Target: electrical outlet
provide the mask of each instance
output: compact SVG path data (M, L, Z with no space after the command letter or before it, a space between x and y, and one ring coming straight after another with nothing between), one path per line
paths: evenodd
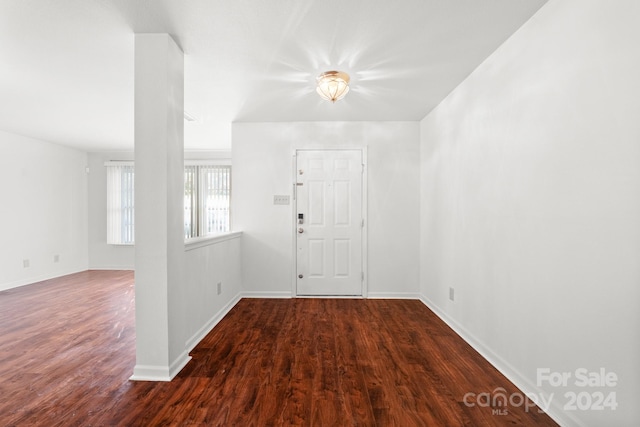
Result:
M454 298L454 288L450 287L449 290L449 299L452 301L456 300Z
M218 282L217 285L217 295L220 295L222 292L222 282Z
M57 254L56 253L53 257L53 261L54 263L58 263L60 258L61 257Z
M29 268L30 264L30 263L29 259L24 259L23 262L23 268Z
M274 195L273 204L276 205L289 205L290 203L290 196L288 195Z

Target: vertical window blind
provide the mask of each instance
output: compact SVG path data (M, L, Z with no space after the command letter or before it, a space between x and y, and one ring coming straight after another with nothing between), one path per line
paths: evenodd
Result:
M134 169L133 163L127 162L110 162L107 167L107 244L130 245L134 243Z
M230 231L230 200L231 178L231 165L190 165L185 167L185 201L184 205L185 213L185 238L189 238Z
M184 234L186 239L230 231L231 165L216 165L203 163L185 164L184 173ZM132 162L107 162L107 240L108 244L134 244L134 167Z

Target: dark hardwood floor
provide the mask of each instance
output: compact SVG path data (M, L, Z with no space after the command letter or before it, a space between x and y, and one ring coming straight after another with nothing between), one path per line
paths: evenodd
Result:
M547 426L557 425L537 408L506 406L484 407L465 404L465 393L492 393L501 386L507 395L520 392L420 302L411 300L288 299L242 299L192 353L193 359L171 383L129 382L135 362L134 297L133 272L89 271L2 292L0 296L0 426L278 426L291 425L336 426L500 426L504 425Z

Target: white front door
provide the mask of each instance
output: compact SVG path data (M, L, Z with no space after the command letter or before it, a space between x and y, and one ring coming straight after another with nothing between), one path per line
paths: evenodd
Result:
M361 296L363 292L363 161L362 152L358 150L299 150L296 154L296 183L297 193L296 202L297 268L296 295L307 296Z

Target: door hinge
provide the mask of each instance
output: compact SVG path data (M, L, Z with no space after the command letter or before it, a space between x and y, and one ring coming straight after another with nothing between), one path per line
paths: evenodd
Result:
M364 273L362 270L361 275L361 281L364 281Z
M361 227L364 228L365 222L364 217L361 222Z

